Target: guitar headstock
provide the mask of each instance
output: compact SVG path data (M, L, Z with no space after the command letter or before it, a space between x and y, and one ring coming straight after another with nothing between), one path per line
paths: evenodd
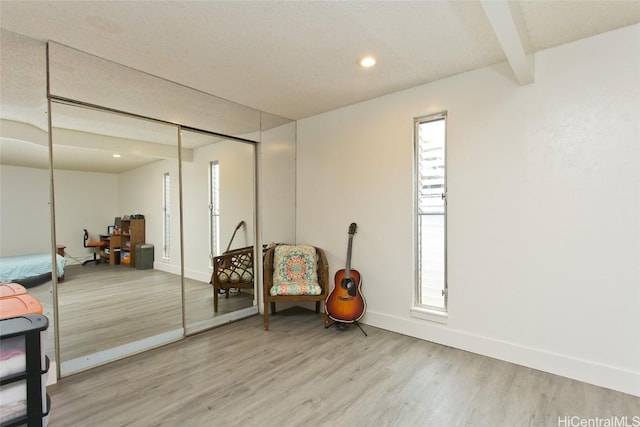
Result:
M357 224L355 223L351 223L349 227L348 235L354 235L356 232L357 228Z

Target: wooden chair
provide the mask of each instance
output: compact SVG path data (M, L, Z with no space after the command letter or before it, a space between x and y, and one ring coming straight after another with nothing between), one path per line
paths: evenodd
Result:
M329 290L329 279L328 264L325 253L322 249L313 246L301 245L315 249L315 256L317 280L317 284L320 293L316 294L309 294L304 291L305 285L301 286L303 294L290 294L285 290L286 286L274 286L274 270L278 269L278 266L274 266L274 258L276 258L276 249L284 247L295 247L295 245L281 245L266 250L264 257L263 299L264 305L264 329L269 330L269 307L272 315L276 313L276 302L300 302L315 301L315 313L320 313L320 305L327 297ZM329 324L329 320L323 309L323 323L326 328ZM295 264L298 260L293 261ZM316 287L315 291L319 291Z
M214 296L214 312L218 312L218 305L219 291L224 290L225 298L229 298L229 293L230 289L254 289L254 266L253 262L254 254L254 248L252 246L228 251L219 256L214 257L213 264L213 270L210 283L212 284Z

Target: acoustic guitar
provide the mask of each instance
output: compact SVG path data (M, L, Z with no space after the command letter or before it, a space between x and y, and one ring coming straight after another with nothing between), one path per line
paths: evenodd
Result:
M346 323L350 323L357 322L364 314L366 307L366 303L360 291L361 285L361 276L359 272L351 268L351 260L353 236L356 232L357 226L355 223L351 223L348 230L349 235L347 257L345 268L337 271L334 278L334 288L325 301L325 309L329 318L337 322Z

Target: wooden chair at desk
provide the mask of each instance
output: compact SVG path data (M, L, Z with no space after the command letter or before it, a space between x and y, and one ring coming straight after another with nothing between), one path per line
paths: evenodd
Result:
M89 262L93 262L96 264L100 264L100 258L98 258L98 253L108 244L102 240L96 241L89 241L89 235L87 229L84 229L84 237L83 246L86 248L93 248L94 252L93 253L93 259L86 260L82 264L83 266Z

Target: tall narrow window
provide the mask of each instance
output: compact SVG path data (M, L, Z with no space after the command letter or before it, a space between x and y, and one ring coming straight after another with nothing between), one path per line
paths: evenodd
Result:
M213 257L218 255L220 252L219 238L220 220L220 207L219 174L219 161L211 161L209 169L209 206L210 228L210 262L212 267Z
M446 113L441 113L415 119L415 139L416 161L417 232L417 259L418 271L417 302L418 306L439 311L446 312L447 305L446 222Z
M169 173L165 173L163 177L163 258L168 259L170 258L170 213L171 209L170 198L170 177Z

